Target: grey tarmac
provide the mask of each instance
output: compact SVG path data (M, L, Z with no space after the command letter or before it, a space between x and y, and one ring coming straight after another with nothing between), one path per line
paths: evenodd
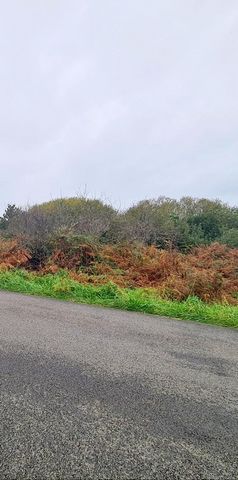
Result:
M238 480L238 331L224 328L151 316L9 293L0 291L0 371L1 375L0 408L1 412L0 435L0 480L48 480L95 479L228 480Z

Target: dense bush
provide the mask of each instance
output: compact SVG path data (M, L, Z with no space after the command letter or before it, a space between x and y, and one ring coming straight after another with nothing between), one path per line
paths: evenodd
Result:
M233 208L217 200L197 199L186 197L179 201L162 197L155 200L142 201L123 212L119 212L101 201L85 198L60 199L23 209L10 204L0 219L0 268L23 267L28 269L54 273L65 268L69 270L72 277L82 283L104 284L110 281L121 287L154 287L161 296L171 299L182 300L194 295L205 301L217 300L237 304L238 280L238 208Z
M45 256L49 253L52 240L60 235L75 235L87 237L105 243L138 242L147 245L155 245L160 248L167 249L175 248L181 251L188 251L194 246L210 244L217 241L233 247L238 247L238 208L231 207L217 200L195 199L188 197L183 198L179 201L167 198L161 197L156 200L148 200L140 202L123 212L117 211L110 206L99 200L86 198L78 198L60 199L23 209L18 208L14 205L9 205L0 220L0 232L5 237L21 237L34 256L39 255L41 264Z

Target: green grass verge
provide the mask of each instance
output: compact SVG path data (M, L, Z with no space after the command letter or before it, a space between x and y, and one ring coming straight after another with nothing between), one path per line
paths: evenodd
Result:
M69 277L66 271L62 271L54 275L50 274L41 276L22 270L13 270L9 271L0 271L0 289L34 295L44 296L81 303L92 304L112 307L127 310L172 317L187 320L192 320L205 323L233 327L238 327L238 307L218 304L206 304L194 296L182 302L165 300L160 298L156 295L155 291L147 289L122 289L111 283L101 286L86 285L78 283Z

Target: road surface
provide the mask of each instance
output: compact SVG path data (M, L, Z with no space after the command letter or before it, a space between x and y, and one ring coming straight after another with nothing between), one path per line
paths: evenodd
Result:
M79 479L162 479L221 480L238 478L238 398L237 383L238 361L238 331L188 322L177 321L151 316L125 312L0 292L1 420L0 425L0 479L58 480Z

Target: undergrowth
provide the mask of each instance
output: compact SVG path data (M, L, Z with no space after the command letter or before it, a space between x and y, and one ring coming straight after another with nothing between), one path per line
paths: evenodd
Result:
M0 289L34 295L44 296L81 303L100 305L117 308L130 311L134 311L165 316L187 320L192 320L205 323L233 327L238 327L238 306L232 306L214 303L210 304L205 303L197 297L189 297L183 301L169 300L163 299L158 296L158 292L152 288L121 288L112 282L102 285L98 285L82 284L72 278L67 271L62 270L55 274L49 274L41 275L23 270L11 269L13 270L0 270Z
M35 245L27 248L20 240L0 240L0 269L24 268L28 271L36 271L43 275L50 273L55 274L62 270L69 270L71 278L81 284L99 286L111 282L123 289L154 288L162 299L176 301L183 301L190 297L196 297L206 303L216 303L238 305L238 248L234 249L215 243L211 245L197 248L186 254L173 250L161 250L153 246L146 246L135 244L106 245L92 242L73 237L68 238L63 236L54 241L46 257L42 250L37 249Z

